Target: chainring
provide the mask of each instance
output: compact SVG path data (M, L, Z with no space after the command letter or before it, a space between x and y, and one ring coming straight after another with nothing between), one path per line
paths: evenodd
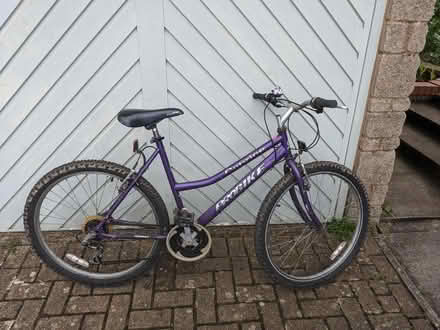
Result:
M208 254L212 244L212 240L211 236L204 226L197 224L189 225L191 232L196 234L194 239L197 245L190 245L184 244L184 240L181 235L184 235L185 226L174 226L169 232L167 236L166 242L167 248L171 255L180 260L187 262L193 262L199 260L204 257Z

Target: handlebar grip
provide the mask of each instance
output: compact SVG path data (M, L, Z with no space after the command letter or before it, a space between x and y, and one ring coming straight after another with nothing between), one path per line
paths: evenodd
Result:
M266 101L267 100L266 98L266 94L257 93L253 93L253 97L254 99Z
M334 108L338 107L338 104L336 100L331 100L325 99L318 97L317 97L313 99L311 103L311 106L317 110L322 111L324 107L330 108Z

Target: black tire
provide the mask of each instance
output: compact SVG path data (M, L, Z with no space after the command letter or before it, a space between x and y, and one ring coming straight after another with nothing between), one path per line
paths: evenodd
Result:
M25 230L34 251L51 269L73 280L95 286L107 286L116 285L139 276L151 270L165 246L165 240L155 241L152 245L150 257L144 259L129 269L119 276L112 276L112 273L105 274L105 279L92 273L81 270L72 271L65 267L66 262L61 261L57 256L52 253L46 244L42 242L40 231L36 226L36 207L40 199L46 191L53 185L64 177L77 173L90 171L109 174L124 179L130 172L129 168L113 163L100 160L82 160L65 164L54 169L41 178L35 185L29 194L26 201L24 209L24 224ZM169 226L169 219L167 210L164 202L159 194L149 182L143 178L140 178L137 184L137 188L147 197L152 209L157 217L160 232L165 235Z
M358 192L360 197L362 213L363 215L360 224L360 229L357 239L353 239L354 243L350 252L343 261L342 258L338 266L330 272L313 280L306 280L298 281L284 275L271 261L267 246L267 230L271 215L278 202L286 191L290 192L289 187L295 184L295 177L289 172L274 185L263 201L258 213L256 223L256 230L255 245L257 257L264 270L274 281L291 288L311 288L320 286L332 280L346 268L357 254L367 234L369 210L369 205L366 190L358 177L353 174L350 170L342 165L331 162L313 162L305 165L306 170L308 174L315 174L321 172L329 172L342 177L350 182Z

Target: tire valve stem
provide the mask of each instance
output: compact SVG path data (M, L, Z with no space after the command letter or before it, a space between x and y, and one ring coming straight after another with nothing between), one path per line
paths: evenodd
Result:
M332 261L337 258L346 245L347 244L346 241L342 241L344 242L341 242L331 255L330 257L330 261L331 259Z
M69 253L68 252L65 256L68 260L82 267L87 268L89 267L89 263L85 260L74 255Z

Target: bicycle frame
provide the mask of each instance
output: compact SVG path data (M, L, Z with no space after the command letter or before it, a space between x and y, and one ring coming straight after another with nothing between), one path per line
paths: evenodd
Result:
M164 138L160 136L156 128L153 128L153 137L152 141L156 144L157 148L146 161L144 165L136 172L134 172L134 179L129 181L128 187L122 191L105 215L105 219L110 219L113 213L128 194L138 180L148 169L158 155L161 159L165 171L178 209L182 209L184 207L180 192L190 190L197 189L211 185L225 178L255 159L271 149L275 149L256 166L233 187L226 193L214 204L203 213L197 220L198 223L204 226L208 224L229 205L268 171L272 169L277 163L284 159L295 177L298 185L304 208L300 213L308 216L304 221L320 227L320 222L313 211L312 207L305 189L303 177L300 170L296 165L295 160L298 154L292 155L289 149L288 140L286 130L280 130L278 135L262 145L225 169L210 177L203 179L181 183L177 183L172 172L166 151L162 141ZM302 208L296 195L295 189L291 189L291 195L294 203L297 208ZM123 225L128 223L123 220L112 219L110 223ZM163 239L163 234L156 237L144 236L149 239ZM102 235L115 238L118 235L109 234Z

